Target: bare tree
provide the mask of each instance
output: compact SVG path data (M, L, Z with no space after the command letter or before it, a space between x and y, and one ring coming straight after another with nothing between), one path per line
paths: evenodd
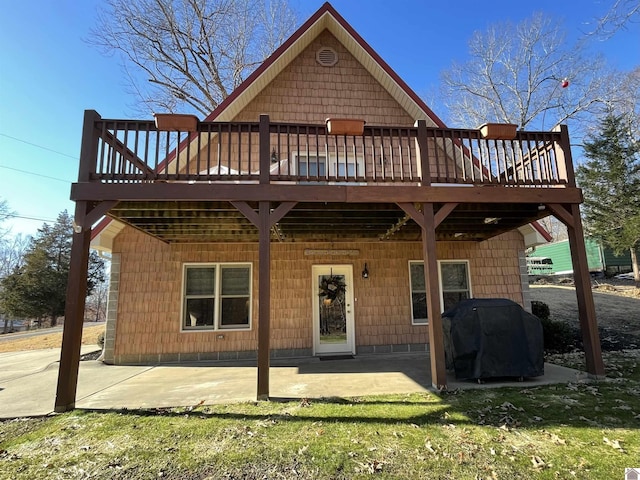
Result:
M24 256L31 242L31 237L19 234L12 237L8 236L0 240L0 281L17 269L19 269L24 262ZM0 318L4 318L3 334L13 330L13 317L7 318L3 310L2 305L0 305Z
M14 235L16 236L6 238L0 242L0 279L5 277L23 264L24 260L24 256L30 244L31 240L31 236L24 236L21 234Z
M628 122L628 126L631 137L640 141L640 67L637 67L627 74L621 76L620 88L620 92L616 101L612 103L611 113L614 115L622 115Z
M640 3L636 0L616 0L605 14L596 20L594 28L586 34L596 36L604 40L611 37L619 30L625 28L630 23L635 23L640 22Z
M553 216L548 216L544 218L537 221L548 233L551 237L553 242L564 240L568 239L568 231L566 226L561 222Z
M85 321L92 321L96 322L105 321L106 317L106 311L109 288L109 279L107 278L97 284L96 285L91 295L87 297L85 311Z
M99 15L97 25L92 31L88 42L100 47L107 54L118 54L132 90L138 99L140 109L145 111L188 112L207 116L279 45L288 37L297 24L297 16L286 0L107 0Z
M7 201L0 198L0 242L4 241L8 237L9 231L5 228L3 224L8 218L12 217L15 213L11 210Z
M471 59L465 63L454 63L451 68L443 73L444 98L449 99L451 122L460 126L474 128L485 122L500 122L517 124L521 128L548 129L571 118L579 118L598 111L609 97L613 88L613 75L606 71L602 58L587 56L580 44L572 46L566 43L563 32L559 24L549 17L542 14L536 14L531 18L516 25L509 23L494 24L485 33L475 32L469 44Z

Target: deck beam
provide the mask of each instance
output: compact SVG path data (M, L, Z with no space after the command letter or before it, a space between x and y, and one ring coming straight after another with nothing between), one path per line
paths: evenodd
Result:
M151 183L121 184L110 184L90 182L72 184L71 199L77 201L95 201L106 200L129 201L249 201L359 203L414 203L418 202L441 203L522 203L559 204L582 203L582 191L576 187L553 188L515 188L507 186L417 186L413 185L377 186L314 185L252 184L231 185L227 184Z

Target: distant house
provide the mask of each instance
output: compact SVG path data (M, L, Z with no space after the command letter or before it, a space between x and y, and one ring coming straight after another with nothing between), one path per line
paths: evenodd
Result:
M527 256L527 262L529 274L534 275L569 275L573 274L570 245L568 240L560 241L536 246ZM613 275L632 271L631 253L627 251L620 255L616 255L612 249L592 238L585 237L585 245L589 271L593 274Z
M449 129L327 2L203 122L179 116L153 120L107 120L90 110L85 115L80 175L71 192L77 206L74 260L70 277L67 320L81 314L79 296L87 277L83 256L91 245L112 254L111 280L104 354L107 362L121 364L257 359L257 397L269 397L269 358L429 351L433 385L447 387L440 313L463 298L502 297L529 306L525 249L551 239L535 220L553 212L582 238L579 211L581 192L575 185L568 132L564 126L552 132L525 132L493 124L480 129ZM66 321L56 408L62 411L74 403L80 324ZM597 376L603 372L594 316L587 307L583 324L589 371ZM579 304L590 305L590 290L577 288ZM108 217L91 230L103 214Z

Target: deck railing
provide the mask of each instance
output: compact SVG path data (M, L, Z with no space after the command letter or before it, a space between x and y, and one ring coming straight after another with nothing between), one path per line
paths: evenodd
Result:
M259 183L333 183L358 185L407 183L416 185L455 184L529 186L533 187L575 185L566 127L552 132L518 132L513 140L492 140L483 138L479 130L429 128L423 123L410 127L366 126L362 135L330 135L325 125L307 125L269 122L268 117L262 116L259 122L201 122L195 132L159 131L153 121L103 119L93 112L86 112L93 115L93 136L96 158L84 159L88 180L109 183L134 183L163 181Z

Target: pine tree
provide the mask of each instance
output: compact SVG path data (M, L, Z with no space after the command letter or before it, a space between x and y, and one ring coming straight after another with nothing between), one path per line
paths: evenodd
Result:
M0 300L5 311L18 317L43 318L50 318L52 326L56 325L57 317L64 316L67 281L70 265L73 218L65 211L58 215L56 222L52 225L44 224L33 239L24 257L24 262L2 281L2 289ZM88 294L90 294L96 284L104 280L104 262L92 251L89 262Z
M609 115L600 124L600 133L591 135L584 145L584 152L588 160L577 169L576 176L584 195L584 212L586 229L592 235L613 249L616 254L620 254L627 250L631 252L635 283L640 283L640 273L638 267L637 250L640 246L640 139L634 138L631 132L629 119L623 115L619 116Z

